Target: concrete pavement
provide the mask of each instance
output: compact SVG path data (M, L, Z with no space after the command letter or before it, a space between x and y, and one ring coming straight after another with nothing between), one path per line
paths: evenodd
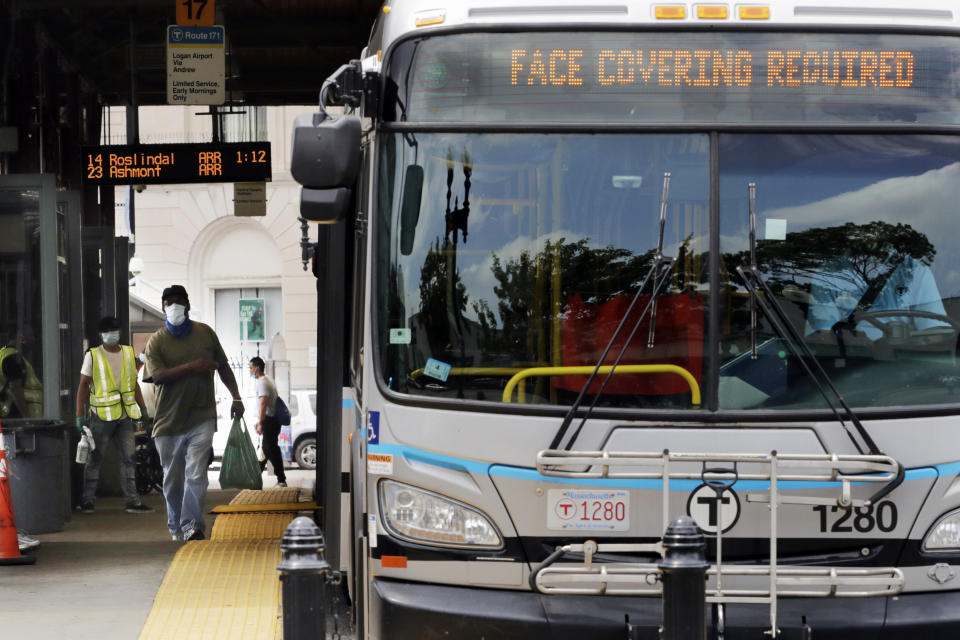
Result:
M152 606L155 594L172 559L182 543L170 540L165 524L166 517L162 496L155 493L143 497L144 502L156 511L145 514L126 514L123 498L99 498L95 514L75 513L62 532L37 536L42 545L32 552L38 559L35 565L0 567L0 638L18 638L24 640L60 640L66 636L74 640L136 640ZM237 490L221 490L216 482L218 471L213 470L206 508L228 503L237 494ZM315 472L287 469L289 486L312 487ZM264 487L275 487L276 477L264 473ZM208 515L207 530L211 530L214 516Z

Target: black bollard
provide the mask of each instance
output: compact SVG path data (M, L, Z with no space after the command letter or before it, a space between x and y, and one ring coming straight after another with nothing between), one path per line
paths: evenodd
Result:
M665 552L659 566L662 572L663 600L662 640L706 640L705 592L707 563L705 557L705 539L692 518L684 515L678 517L671 522L664 535L663 542Z
M317 640L325 637L327 612L326 585L331 567L323 555L324 539L321 530L308 516L296 517L286 529L280 545L284 556L278 567L282 588L283 640Z

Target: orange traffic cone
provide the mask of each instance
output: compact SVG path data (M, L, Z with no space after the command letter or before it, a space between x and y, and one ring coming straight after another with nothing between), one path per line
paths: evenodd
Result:
M24 556L20 554L17 531L14 518L12 498L9 486L8 475L8 466L3 441L2 428L0 428L0 565L31 564L36 562L36 556Z

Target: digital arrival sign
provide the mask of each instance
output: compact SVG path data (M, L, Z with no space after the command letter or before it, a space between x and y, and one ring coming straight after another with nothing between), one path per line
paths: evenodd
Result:
M83 148L84 177L87 182L102 185L159 184L236 182L258 182L271 180L271 146L268 141L239 143L112 145Z

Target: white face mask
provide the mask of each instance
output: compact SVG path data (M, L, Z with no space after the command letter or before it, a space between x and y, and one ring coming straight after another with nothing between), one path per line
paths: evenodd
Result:
M186 320L186 309L185 305L171 304L165 307L165 313L166 319L172 326L180 326Z
M103 344L107 345L112 346L119 344L120 336L119 331L111 331L109 332L105 332L101 334Z

